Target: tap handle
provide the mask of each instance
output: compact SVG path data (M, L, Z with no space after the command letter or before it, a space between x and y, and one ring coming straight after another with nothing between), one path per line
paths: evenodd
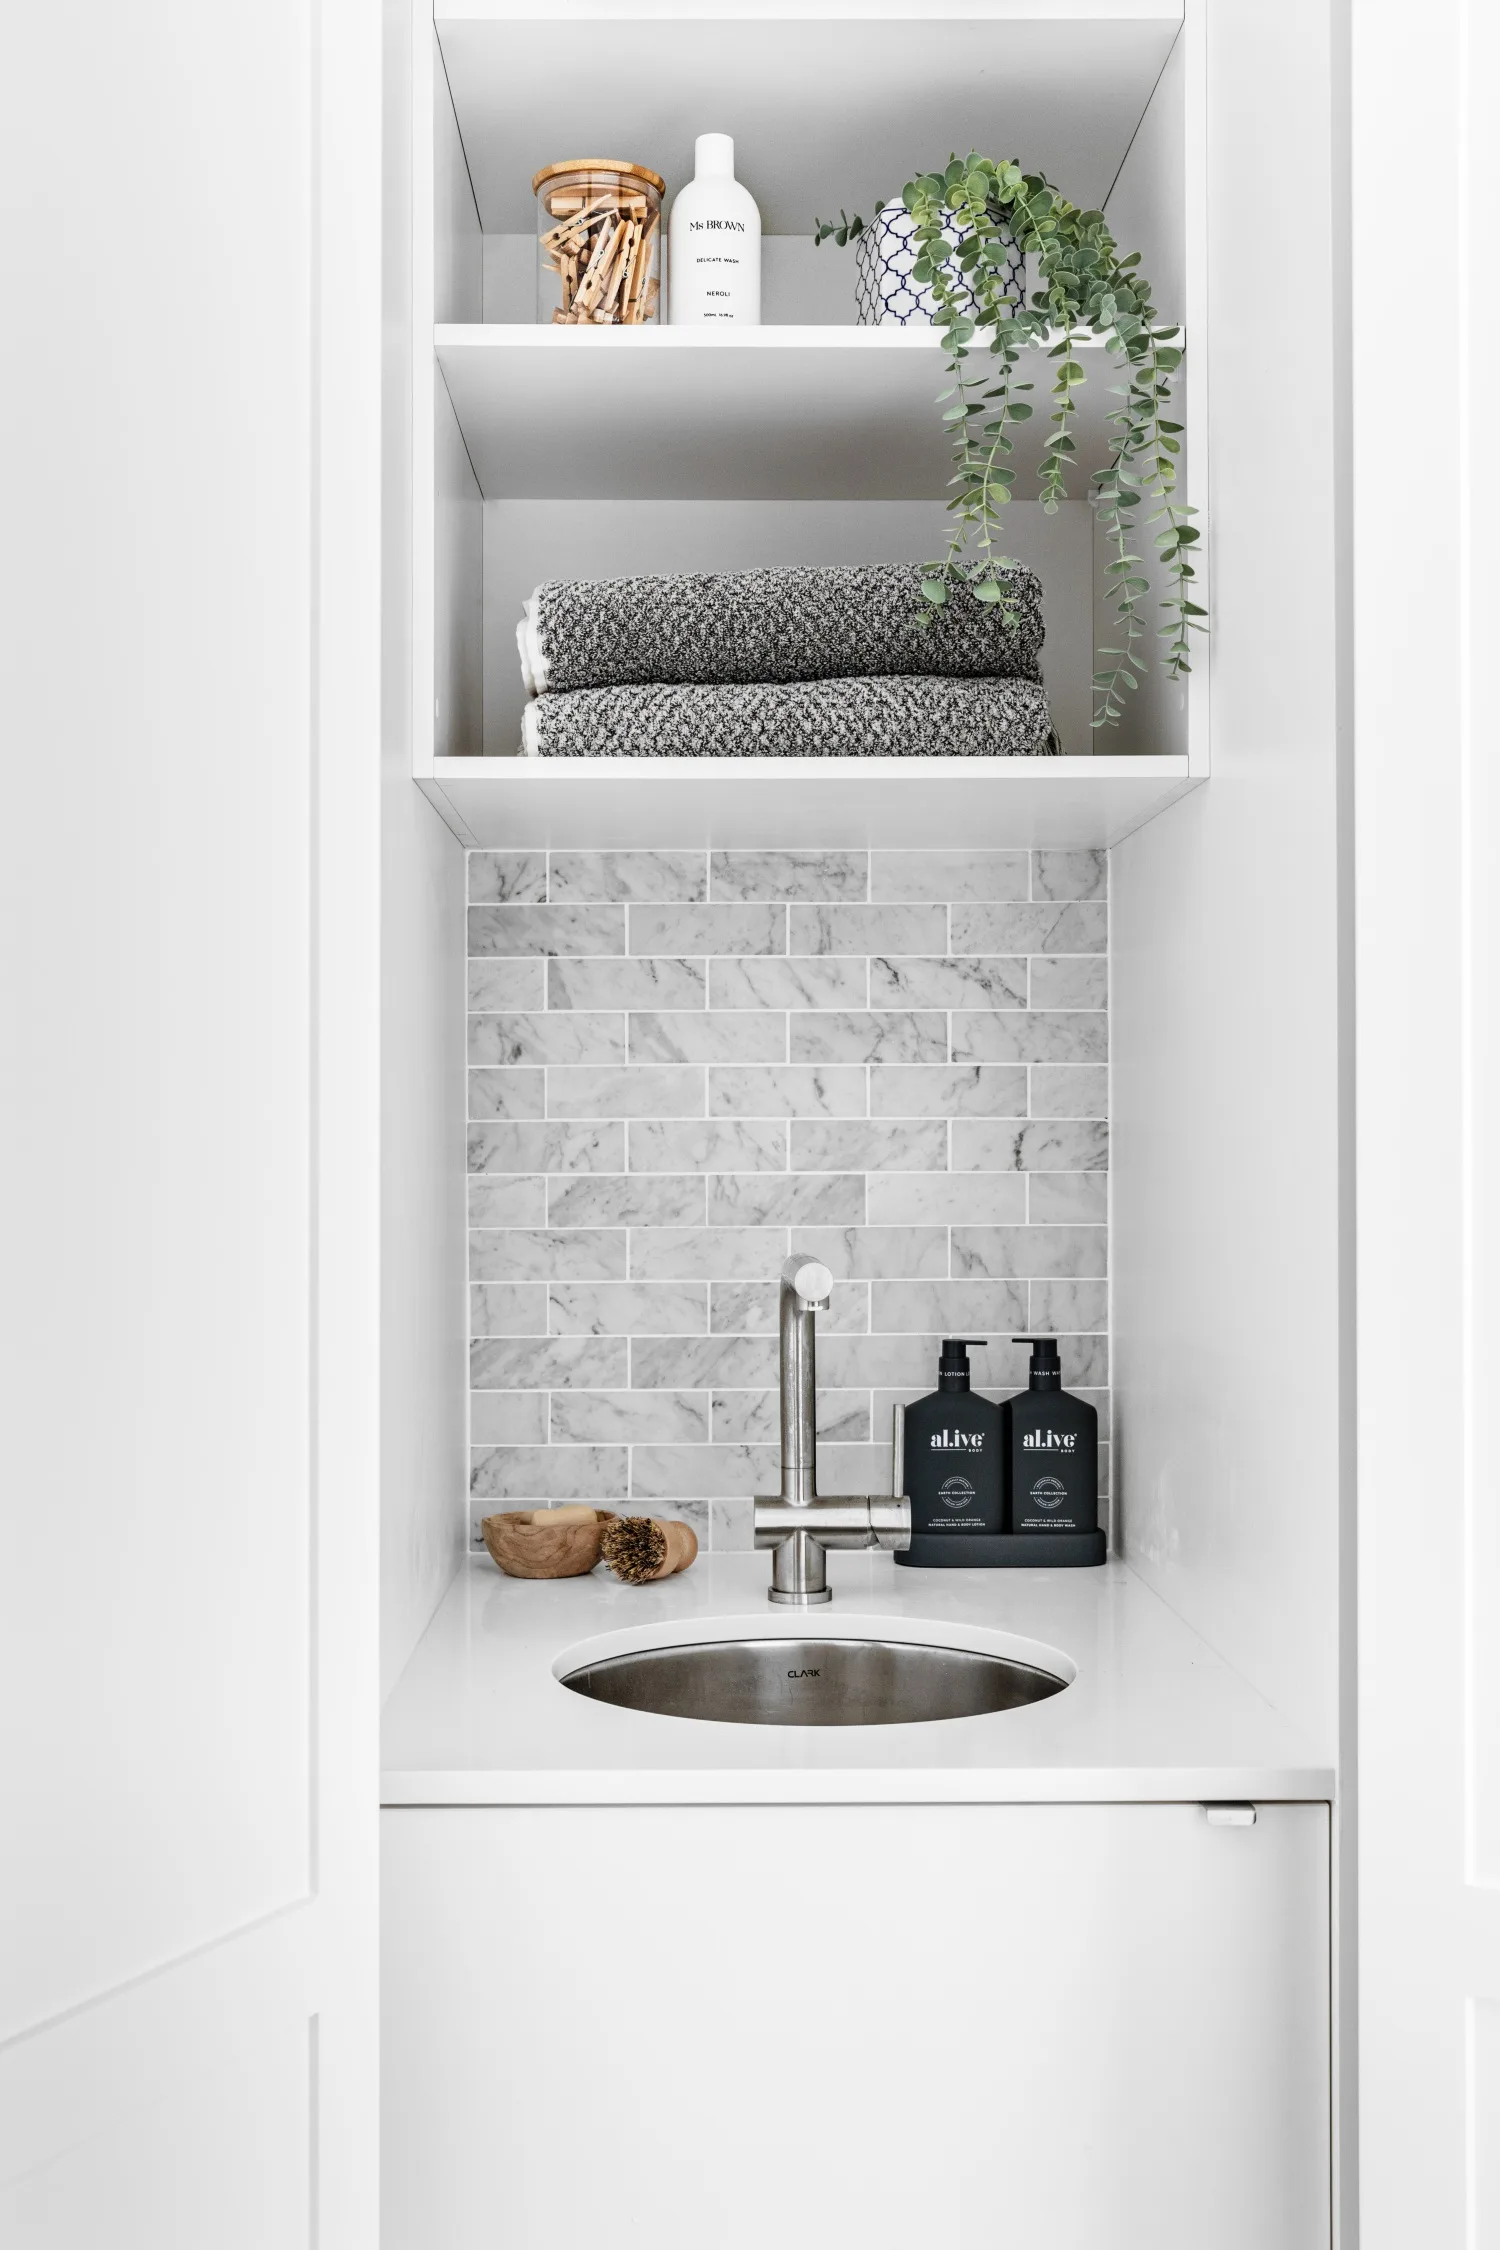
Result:
M801 1302L813 1310L825 1308L829 1302L832 1286L832 1272L822 1262L799 1253L793 1253L784 1263L781 1274L782 1282L794 1291Z

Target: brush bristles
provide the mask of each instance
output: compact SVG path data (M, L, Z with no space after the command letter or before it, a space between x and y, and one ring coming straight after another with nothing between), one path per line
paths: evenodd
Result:
M643 1583L659 1567L666 1553L666 1538L659 1524L651 1518L630 1517L605 1525L601 1541L602 1554L618 1577L627 1583Z

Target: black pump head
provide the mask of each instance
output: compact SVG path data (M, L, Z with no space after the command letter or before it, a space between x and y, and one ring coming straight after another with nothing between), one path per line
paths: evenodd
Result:
M967 1354L969 1348L984 1348L987 1339L959 1339L945 1338L942 1343L939 1364L939 1389L945 1391L968 1391L970 1387L970 1372Z
M1035 1338L1022 1336L1012 1338L1013 1342L1031 1345L1030 1386L1031 1390L1055 1390L1061 1387L1060 1357L1056 1337Z

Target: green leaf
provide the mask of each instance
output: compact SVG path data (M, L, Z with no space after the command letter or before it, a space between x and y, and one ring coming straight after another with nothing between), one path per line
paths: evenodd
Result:
M1034 410L1031 404L1024 401L1012 401L1008 409L1010 419L1018 421L1024 421L1032 417Z
M1004 597L1005 589L991 578L975 582L973 589L974 597L987 606L1001 601Z
M948 596L947 585L942 578L926 577L921 580L921 590L924 600L935 608L945 606Z

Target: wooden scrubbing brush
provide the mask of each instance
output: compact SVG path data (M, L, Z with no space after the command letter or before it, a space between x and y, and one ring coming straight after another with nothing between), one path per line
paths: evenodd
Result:
M681 1521L628 1516L607 1524L601 1538L601 1556L621 1580L629 1584L642 1584L667 1577L688 1568L697 1556L698 1542L691 1526Z

